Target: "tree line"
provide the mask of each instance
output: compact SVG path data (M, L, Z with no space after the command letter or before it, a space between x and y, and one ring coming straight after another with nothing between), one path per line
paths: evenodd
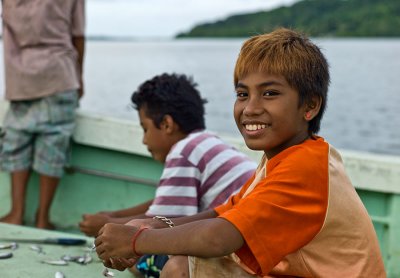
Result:
M199 25L187 32L181 33L177 35L178 38L187 37L247 37L262 33L269 32L278 27L285 27L295 29L314 37L396 37L400 36L400 0L302 0L288 7L281 7L268 11L262 11L254 13L235 15L229 17L223 20Z

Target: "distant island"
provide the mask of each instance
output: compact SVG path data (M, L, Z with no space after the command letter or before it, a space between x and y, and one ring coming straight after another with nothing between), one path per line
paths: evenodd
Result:
M292 28L305 33L310 36L317 37L400 37L400 0L302 0L288 7L280 7L272 10L246 14L234 15L227 18L216 22L201 24L191 29L190 31L178 34L176 38L197 37L247 37L262 33L269 32L278 27L285 27Z

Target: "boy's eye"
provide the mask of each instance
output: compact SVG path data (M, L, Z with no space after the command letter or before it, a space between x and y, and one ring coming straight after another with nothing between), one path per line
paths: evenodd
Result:
M269 91L271 90L263 92L263 96L270 97L271 96L275 96L279 94L279 93L275 91Z
M237 91L236 93L236 97L239 98L243 98L247 97L248 93L247 95L247 92L241 92Z

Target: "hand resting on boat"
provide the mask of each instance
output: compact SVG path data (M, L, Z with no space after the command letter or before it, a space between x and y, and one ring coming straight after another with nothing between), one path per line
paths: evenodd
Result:
M129 219L118 218L114 218L110 215L112 214L102 213L98 213L94 214L85 214L82 216L83 220L79 223L79 226L80 230L88 236L97 236L99 230L107 223L117 223L124 224Z
M138 259L139 258L124 259L126 258L111 258L113 259L105 260L104 259L103 264L105 267L115 269L120 271L124 271L125 269L133 267L136 263Z

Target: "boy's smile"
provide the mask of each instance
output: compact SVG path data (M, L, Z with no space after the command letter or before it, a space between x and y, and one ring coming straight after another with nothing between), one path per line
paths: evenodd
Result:
M236 88L237 98L234 107L234 115L236 123L248 147L254 150L263 150L269 159L281 151L289 147L300 143L309 137L308 130L308 123L304 117L306 110L306 105L299 106L299 93L289 85L283 76L266 74L261 72L254 72L247 75L238 81Z

